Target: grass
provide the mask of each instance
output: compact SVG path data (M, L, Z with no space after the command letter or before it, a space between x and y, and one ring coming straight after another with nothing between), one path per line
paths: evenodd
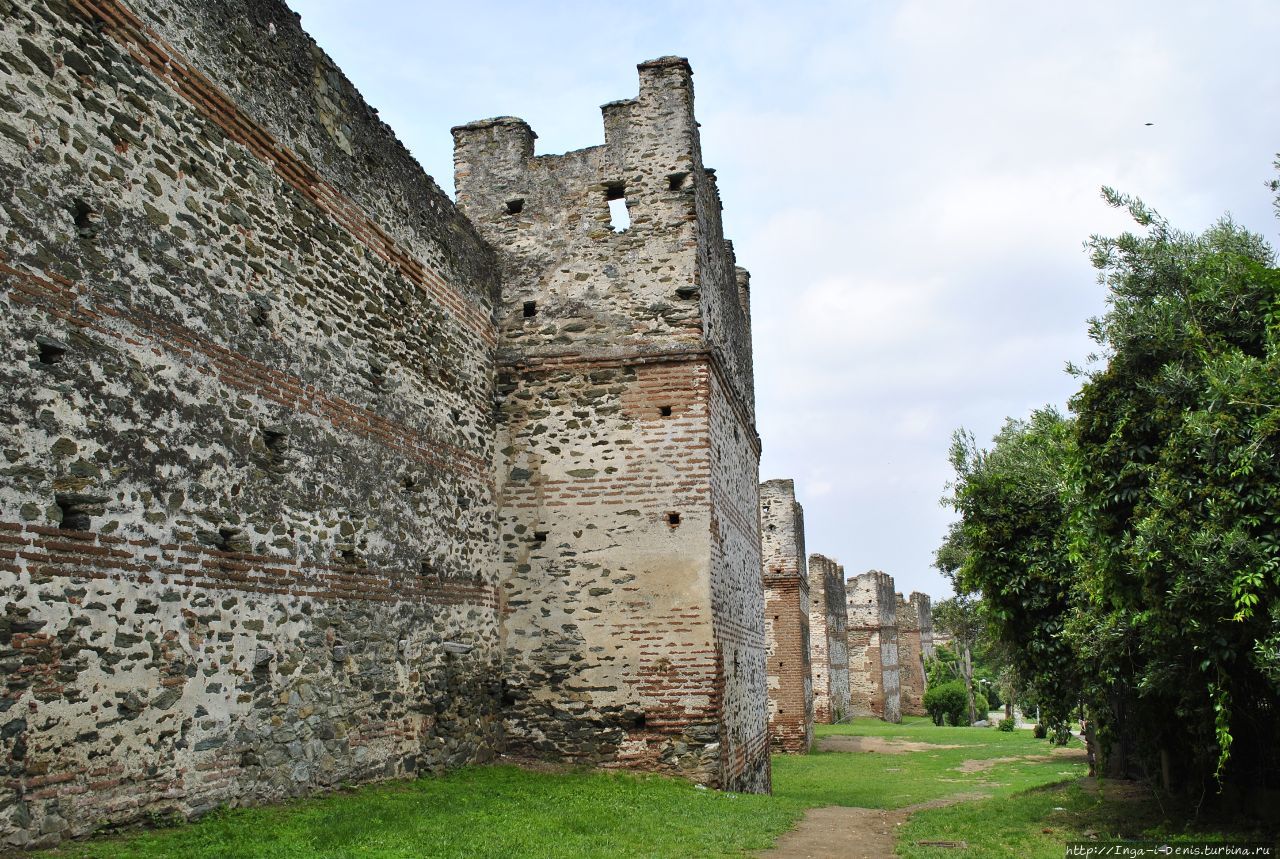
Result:
M1242 825L1237 821L1207 820L1192 826L1192 809L1162 809L1150 793L1131 783L1097 782L1081 779L1049 785L1013 795L922 811L911 816L899 833L898 854L909 859L958 856L955 849L919 846L922 841L964 841L968 847L959 855L974 859L1002 859L1011 855L1025 859L1061 859L1067 841L1157 840L1171 844L1232 840L1275 844L1277 833Z
M996 730L934 726L928 719L907 717L900 726L869 719L855 719L852 724L816 727L817 737L860 736L934 744L939 748L902 754L818 752L805 756L774 757L774 795L810 806L833 805L896 809L957 794L1005 795L1084 774L1085 768L1080 762L1058 759L1004 761L987 770L967 773L960 771L966 761L1047 756L1051 748L1045 740L1035 740L1028 731L1000 732Z
M474 767L442 777L390 783L285 805L223 811L194 824L71 845L41 855L100 859L168 857L211 859L297 857L395 859L399 857L607 857L737 856L770 846L804 811L794 802L767 797L700 790L680 780L594 772L532 773L508 766Z
M1083 779L1083 762L1046 757L1052 747L1025 731L935 727L926 719L907 719L900 726L863 718L847 725L816 727L818 737L858 736L930 744L924 749L901 754L824 752L773 758L774 796L723 794L662 777L586 771L534 773L507 766L472 767L443 777L385 783L282 805L221 811L199 822L166 830L138 831L64 846L41 856L104 859L215 859L459 857L736 857L769 847L811 806L840 805L895 809L964 795L967 801L915 811L900 830L898 853L906 857L1061 857L1067 840L1187 835L1167 821L1190 817L1164 814L1149 796L1124 785L1103 785ZM918 845L927 841L966 841L965 851ZM990 761L990 768L964 773L965 761Z

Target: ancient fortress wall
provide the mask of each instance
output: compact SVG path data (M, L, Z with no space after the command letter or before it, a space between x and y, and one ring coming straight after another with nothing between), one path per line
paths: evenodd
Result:
M795 499L794 483L790 480L772 480L760 485L760 514L763 574L765 593L765 627L768 650L769 721L772 747L779 752L808 753L813 741L813 683L811 667L810 592L804 538L803 508Z
M769 782L758 498L759 443L754 426L746 277L722 237L714 177L701 163L689 65L681 58L641 63L639 96L603 107L606 144L561 155L534 156L534 132L521 120L505 117L454 128L458 204L497 251L504 285L500 307L497 469L508 677L504 723L512 752L681 773L707 784L742 790L767 790ZM631 225L611 224L609 201L624 201Z
M496 261L478 236L279 1L252 0L21 0L3 3L0 52L0 327L12 357L0 367L0 419L5 424L0 504L0 844L33 845L154 814L187 813L485 759L500 742L497 553L492 482Z
M901 715L896 607L897 602L893 578L883 572L871 571L847 580L848 633L850 686L853 712L858 715L874 715L890 722L900 721Z
M930 596L920 592L911 592L909 599L914 607L919 627L921 640L921 652L923 659L927 660L934 657L935 653L934 637L932 619L932 605Z
M849 676L848 625L844 568L831 558L818 554L810 554L808 561L810 592L810 632L814 717L815 723L834 724L851 714Z
M901 594L895 594L899 646L898 651L901 713L908 715L926 715L923 703L925 688L924 662L920 622L917 611L917 604L904 598Z

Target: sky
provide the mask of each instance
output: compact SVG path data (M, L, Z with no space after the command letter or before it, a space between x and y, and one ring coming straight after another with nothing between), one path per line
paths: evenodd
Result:
M520 115L538 133L537 154L562 152L603 143L599 105L637 93L636 63L666 54L691 60L705 162L717 170L726 226L741 265L751 269L758 427L763 443L761 480L792 477L805 512L807 550L835 557L851 576L874 568L893 575L900 592L951 593L931 561L953 515L939 503L952 473L947 457L952 432L964 426L986 443L1005 421L1049 404L1064 410L1078 384L1064 369L1092 354L1086 322L1107 306L1083 245L1091 234L1117 235L1132 224L1100 199L1104 184L1138 196L1180 228L1199 231L1226 214L1275 243L1279 226L1267 188L1280 147L1280 5L1273 0L1048 3L954 0L807 2L412 2L408 0L288 0L302 22L446 192L453 194L451 126L491 116Z

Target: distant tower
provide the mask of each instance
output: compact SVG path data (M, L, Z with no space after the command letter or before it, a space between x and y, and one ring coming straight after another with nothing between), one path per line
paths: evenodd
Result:
M896 615L897 601L893 578L884 572L871 571L847 580L849 667L851 694L854 713L858 715L874 715L891 722L899 722L901 718L897 620Z
M771 745L777 751L806 754L812 745L814 719L810 645L810 595L802 507L796 500L793 480L772 480L761 485L762 562L765 592L765 626L768 645L768 675Z
M759 441L755 428L747 279L723 236L714 173L702 165L689 64L679 57L641 63L639 97L604 105L605 144L556 156L534 156L534 133L524 121L506 116L454 128L457 202L498 253L504 286L496 312L499 329L497 483L504 571L504 644L510 665L504 722L512 752L590 763L660 770L733 790L768 791L770 783L758 504Z
M924 658L921 623L918 611L919 604L915 598L921 595L913 593L909 601L900 594L896 594L896 613L899 647L898 651L901 711L905 715L926 715L923 703L925 688Z
M819 554L810 554L808 561L810 600L810 645L815 723L833 724L851 715L849 673L848 622L844 568L832 559Z

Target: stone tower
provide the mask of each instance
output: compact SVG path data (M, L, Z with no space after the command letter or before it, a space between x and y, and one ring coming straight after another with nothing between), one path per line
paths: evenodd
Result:
M723 238L714 172L703 166L688 61L670 57L639 64L639 96L604 105L605 144L560 155L534 156L534 132L521 120L504 116L454 128L457 203L497 251L504 287L495 311L499 330L496 468L502 560L503 640L510 668L505 695L505 726L512 752L683 774L707 785L752 792L769 790L766 677L758 508L759 440L755 429L747 273L736 267L732 246Z
M901 718L897 620L896 616L897 600L893 578L884 572L870 571L847 580L849 664L851 695L855 715L874 715L891 722L899 722Z
M834 560L819 554L810 554L808 561L810 592L810 645L815 723L833 724L851 715L849 676L848 622L844 568Z
M901 712L906 715L927 715L922 700L926 689L921 626L916 601L904 598L902 594L896 594L896 617L898 625L900 694Z
M808 753L813 741L813 693L810 650L810 597L804 538L803 508L796 500L793 480L773 480L760 485L760 510L765 607L771 745L777 752Z

